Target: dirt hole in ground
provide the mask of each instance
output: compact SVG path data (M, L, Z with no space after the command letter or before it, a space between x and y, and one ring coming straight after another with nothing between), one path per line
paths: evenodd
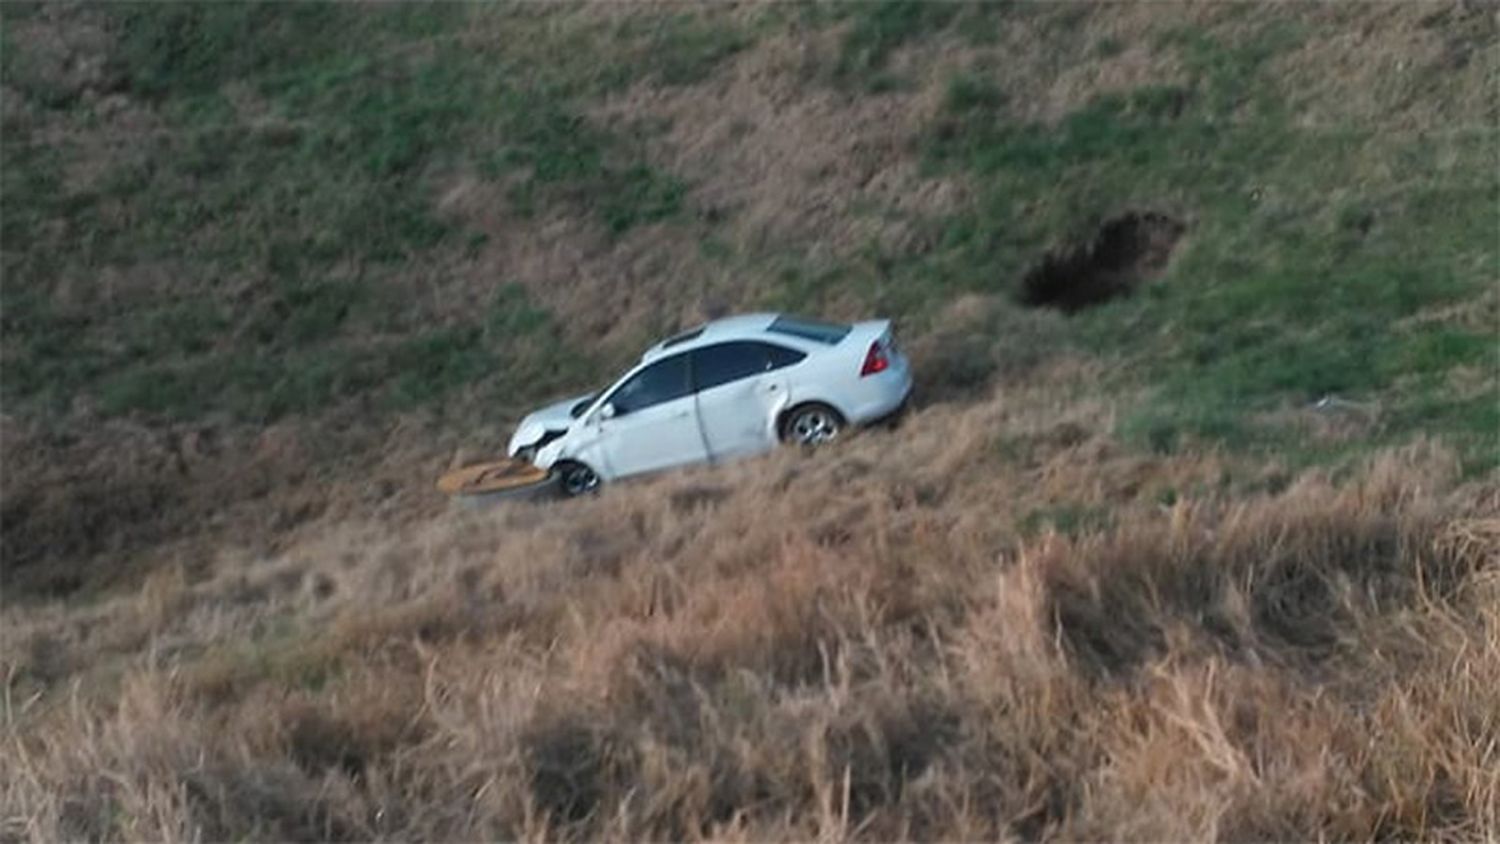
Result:
M1048 253L1024 278L1021 294L1023 304L1036 307L1055 307L1069 314L1130 293L1138 286L1162 272L1186 227L1183 222L1157 212L1129 212L1105 221L1091 240Z

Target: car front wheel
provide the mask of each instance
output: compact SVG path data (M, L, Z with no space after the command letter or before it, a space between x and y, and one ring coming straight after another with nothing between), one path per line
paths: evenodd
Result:
M560 465L557 470L560 476L560 486L564 495L571 498L586 495L596 492L601 484L601 480L597 473L587 465L576 462L569 462Z
M816 446L832 441L838 437L846 423L837 411L826 405L814 403L800 406L792 410L785 419L782 429L782 438L786 442L807 446Z

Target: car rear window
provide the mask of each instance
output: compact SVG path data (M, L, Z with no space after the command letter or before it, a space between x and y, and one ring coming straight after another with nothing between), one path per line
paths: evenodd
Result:
M776 318L766 329L771 332L779 333L829 345L835 345L844 339L852 329L850 325L833 323L798 317L781 316Z

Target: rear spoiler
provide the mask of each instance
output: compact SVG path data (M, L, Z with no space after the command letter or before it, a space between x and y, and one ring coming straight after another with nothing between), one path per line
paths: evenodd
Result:
M868 342L876 340L884 340L888 342L893 337L893 321L886 319L861 321L852 325L849 334L845 337L843 342L847 342L851 337L861 342Z

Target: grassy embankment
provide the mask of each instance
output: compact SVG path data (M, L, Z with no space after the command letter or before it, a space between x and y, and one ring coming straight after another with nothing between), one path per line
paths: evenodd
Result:
M553 7L4 7L4 258L6 833L25 836L576 837L1341 837L1497 834L1496 448L1495 20L1466 6L1325 8L948 6L902 3L736 9ZM483 519L434 515L411 484L533 400L588 385L658 332L721 308L788 307L849 317L875 310L901 319L930 399L906 426L807 460L796 454L612 491L602 501ZM1068 313L1027 303L1112 284L1135 293Z

